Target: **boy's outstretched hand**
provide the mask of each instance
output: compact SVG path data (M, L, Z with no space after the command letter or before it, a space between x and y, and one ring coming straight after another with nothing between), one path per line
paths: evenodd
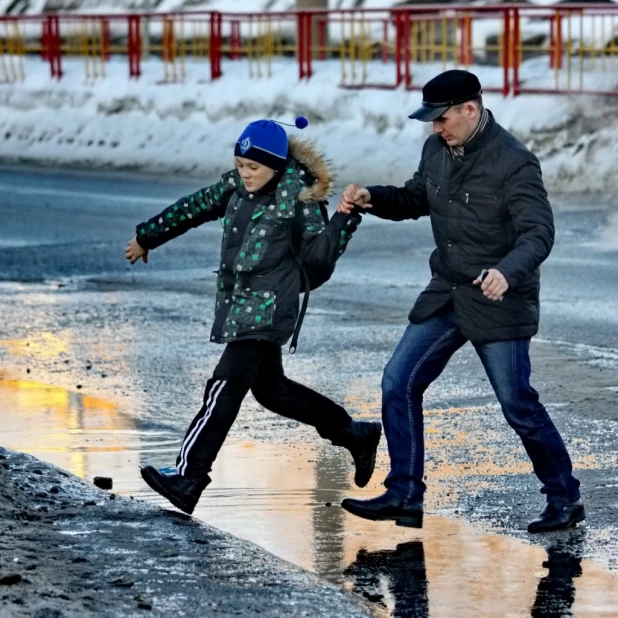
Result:
M126 248L125 253L126 259L130 260L131 264L133 264L141 258L145 264L148 262L148 250L141 247L135 238L131 239Z

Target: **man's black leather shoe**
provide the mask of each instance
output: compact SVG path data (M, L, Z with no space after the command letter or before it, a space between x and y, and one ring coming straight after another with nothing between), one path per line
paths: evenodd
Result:
M380 422L352 421L348 426L332 439L333 444L347 448L350 452L353 458L355 466L355 475L354 480L356 485L360 487L365 487L369 482L374 471L378 444L381 436L382 428Z
M140 469L143 478L148 485L155 491L164 497L175 506L187 514L191 515L200 497L202 492L211 480L208 476L203 480L198 481L190 478L184 477L176 473L169 473L161 471L151 466L146 466Z
M421 503L417 502L409 502L387 492L377 497L369 500L344 499L341 505L347 511L359 517L371 520L380 520L395 521L397 525L418 528L422 528L423 514L423 507Z
M576 525L576 523L583 521L586 517L583 501L580 499L575 502L549 501L539 516L528 525L528 532L532 533L553 531L568 528Z

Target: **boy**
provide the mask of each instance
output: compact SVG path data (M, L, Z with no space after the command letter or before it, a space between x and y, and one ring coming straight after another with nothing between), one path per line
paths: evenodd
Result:
M289 139L285 131L277 122L262 120L249 124L235 145L236 169L227 173L215 184L177 202L152 219L137 226L137 236L127 245L126 256L132 264L141 258L146 263L149 251L203 223L220 219L224 228L217 286L215 318L210 341L227 344L211 379L207 382L203 406L189 427L176 462L176 471L170 474L146 465L140 472L148 485L184 512L191 514L210 478L208 474L249 389L261 405L276 413L315 427L320 436L350 451L356 466L355 483L363 488L372 476L381 430L381 423L353 421L344 409L320 394L287 378L282 367L281 347L294 333L294 349L299 327L299 293L308 291L310 272L322 280L327 280L360 221L358 213L336 214L327 224L320 204L331 191L332 177L326 161L311 145L296 139Z

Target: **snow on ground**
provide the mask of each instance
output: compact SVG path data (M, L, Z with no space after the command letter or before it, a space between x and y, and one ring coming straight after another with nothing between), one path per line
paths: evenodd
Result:
M248 12L253 13L295 10L297 0L121 0L21 0L19 8L30 14L37 14L44 11L99 12L114 12L119 9L125 12L132 10L153 10L159 12L183 10L215 10L223 12ZM349 10L356 8L387 8L399 4L399 0L328 0L328 8ZM4 13L11 7L15 5L15 0L0 0L0 13Z
M137 169L150 172L199 175L209 179L231 167L234 142L249 121L265 117L292 123L296 115L307 115L311 125L301 134L317 142L336 164L339 182L401 183L414 172L431 126L408 120L407 115L420 103L421 93L398 90L353 90L338 88L342 69L338 62L316 63L314 78L300 84L295 61L279 61L272 66L273 77L248 78L249 66L243 62L225 62L223 79L213 83L208 81L209 65L204 62L187 63L185 83L162 83L163 65L155 59L143 65L144 74L139 81L129 81L125 59L114 59L106 65L107 78L86 84L82 61L64 62L65 76L59 83L49 79L47 64L27 58L25 82L0 88L0 158L6 161L35 161L55 165L74 165L98 168ZM548 186L558 193L610 192L618 188L618 180L613 171L618 150L615 138L618 122L616 99L588 96L529 95L511 98L488 93L485 101L500 123L523 139L540 156ZM554 73L547 68L546 60L535 59L523 64L521 75L531 85L553 85ZM592 73L586 73L586 87L618 85L615 73ZM475 68L485 86L501 86L502 72L494 67ZM378 63L369 67L371 80L392 83L394 67ZM421 85L443 69L442 65L415 65L414 82ZM352 80L348 65L346 79ZM290 134L302 133L290 127Z

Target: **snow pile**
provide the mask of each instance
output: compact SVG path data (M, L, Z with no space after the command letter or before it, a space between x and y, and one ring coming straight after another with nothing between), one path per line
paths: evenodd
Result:
M144 64L141 81L128 81L126 60L113 60L106 66L107 78L85 84L82 62L64 63L66 74L61 83L50 80L46 64L34 59L26 59L26 81L0 89L0 158L5 161L40 162L45 164L143 170L148 172L199 175L209 179L231 167L234 142L248 122L265 116L291 123L297 115L305 115L311 123L302 135L316 141L336 165L339 182L401 183L416 170L423 142L432 127L406 119L422 98L418 92L371 90L349 90L338 88L341 67L337 62L316 63L316 75L308 82L299 83L295 61L280 61L272 66L273 77L249 78L246 62L226 62L222 79L214 83L208 82L208 63L187 63L185 83L162 83L163 66L155 60ZM503 99L500 95L486 95L486 103L502 125L516 134L540 156L548 186L557 193L608 192L618 189L618 179L612 171L617 153L618 110L613 99L585 96L524 96ZM551 83L554 73L537 59L525 64L521 74L532 83ZM414 82L421 84L442 70L442 65L415 66ZM501 73L497 68L475 68L485 86L500 85ZM370 68L382 82L392 79L393 66L378 64Z
M17 0L0 0L0 13L7 13L14 14L18 13L35 14L52 11L91 13L114 13L118 11L126 12L135 10L144 11L171 12L181 10L215 10L223 12L248 12L252 13L268 11L282 11L293 10L296 6L296 0L102 0ZM327 6L331 9L378 8L390 7L397 4L398 0L329 0Z

